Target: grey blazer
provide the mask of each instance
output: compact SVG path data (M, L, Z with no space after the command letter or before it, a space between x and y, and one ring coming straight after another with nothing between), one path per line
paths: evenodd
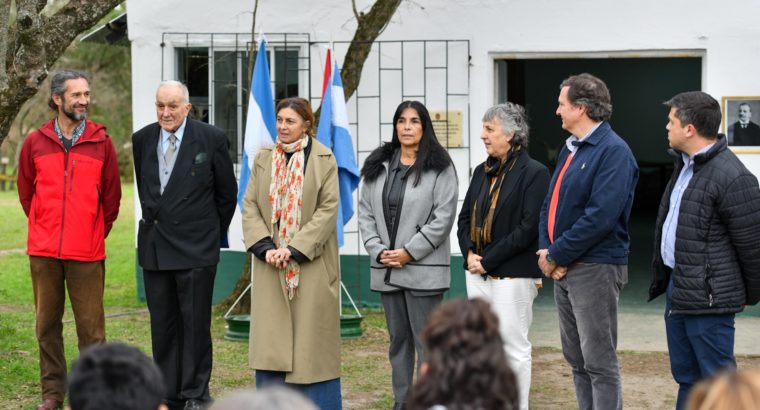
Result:
M370 257L371 287L372 291L391 292L401 289L420 290L447 290L450 286L451 273L450 266L450 233L455 220L458 195L458 182L453 165L449 165L442 170L428 170L423 173L418 185L414 186L412 179L405 185L402 205L398 210L398 228L395 235L394 248L405 248L414 259L399 269L385 267L377 261L380 252L391 248L391 236L386 226L383 205L384 188L388 177L389 161L383 161L383 170L380 175L371 181L363 179L360 194L358 218L359 228L364 245Z

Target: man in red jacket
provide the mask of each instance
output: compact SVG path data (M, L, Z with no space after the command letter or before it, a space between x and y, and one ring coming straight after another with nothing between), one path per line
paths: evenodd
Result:
M21 204L28 218L28 239L27 244L35 302L36 330L40 354L40 370L43 402L36 409L60 409L65 395L66 364L63 344L62 325L66 287L72 305L80 349L106 340L103 307L105 240L118 214L121 190L116 152L104 126L86 119L90 100L88 77L77 71L61 71L52 78L49 106L58 113L56 117L28 135L23 145L18 164L18 191Z

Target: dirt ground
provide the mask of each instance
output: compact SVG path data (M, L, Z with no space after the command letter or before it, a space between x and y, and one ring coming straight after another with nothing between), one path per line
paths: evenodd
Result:
M342 343L342 368L343 408L349 410L363 410L390 409L393 404L390 377L390 367L387 357L388 337L382 313L373 312L366 315L363 325L364 333L362 337ZM667 353L623 351L619 353L622 371L625 409L674 409L677 386L671 378ZM571 371L559 349L548 347L535 347L533 351L533 371L530 407L536 410L577 409ZM223 324L215 326L215 364L212 383L212 393L217 399L237 389L252 387L251 373L247 366L247 344L221 340ZM112 340L120 340L142 346L147 346L147 314L110 319ZM0 399L0 409L31 409L38 401L38 387L35 377L30 377L28 383L17 387L16 394L10 396L12 403ZM760 367L760 356L741 355L737 357L739 368ZM119 330L144 335L132 340ZM70 325L67 340L75 340L73 329ZM0 314L11 312L6 306L0 305ZM128 320L132 322L120 327L114 325ZM0 373L0 380L7 375Z
M387 360L387 347L384 343L385 333L383 329L371 328L366 331L364 338L350 342L344 348L344 408L352 410L377 409L392 408L393 402L390 386L390 367ZM670 374L668 354L663 352L638 352L624 351L619 353L621 364L623 383L624 409L674 409L677 386ZM571 371L560 350L556 348L540 347L533 349L533 369L530 408L539 410L577 409ZM739 368L760 367L760 356L737 356Z
M677 385L671 377L668 357L667 353L655 352L620 352L623 387L624 409L661 409L674 408L677 389ZM560 350L551 348L534 348L532 384L530 406L534 409L577 409L574 393L571 371ZM752 356L738 356L737 360L739 368L760 367L760 357Z

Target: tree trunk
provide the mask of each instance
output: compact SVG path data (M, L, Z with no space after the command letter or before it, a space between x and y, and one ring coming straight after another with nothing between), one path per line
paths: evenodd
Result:
M402 0L377 0L370 10L367 14L359 13L354 9L358 24L355 34L347 51L341 71L341 78L343 82L345 99L348 100L353 94L357 88L360 82L363 66L368 56L374 41L383 31L390 21Z
M245 291L251 280L252 255L246 251L246 260L239 278L232 292L228 297L221 301L219 305L221 310L227 311L243 291ZM247 79L252 80L252 76L255 59L254 55L257 48L257 42L255 28L258 4L258 0L255 0L252 19L251 34L251 48L249 52L249 59L248 63ZM252 290L244 296L231 314L250 313L251 294ZM253 83L249 83L249 93L252 92Z
M43 13L47 0L15 0L15 10L11 10L11 1L3 0L0 9L0 146L4 142L15 118L24 103L38 92L40 86L47 76L48 70L63 53L72 41L81 33L90 28L117 6L123 0L71 0L49 16ZM9 18L15 14L15 21Z
M244 265L239 279L230 295L219 303L219 309L224 312L230 309L235 301L246 289L251 280L252 255L247 252L246 261ZM251 310L251 298L252 288L241 299L234 309L230 314L249 314Z
M364 64L375 40L383 31L390 21L402 0L377 0L367 14L357 12L354 1L353 3L355 16L358 22L357 28L347 51L341 70L341 77L344 89L344 97L346 101L353 95L359 85ZM318 126L321 110L321 106L315 113L315 118Z

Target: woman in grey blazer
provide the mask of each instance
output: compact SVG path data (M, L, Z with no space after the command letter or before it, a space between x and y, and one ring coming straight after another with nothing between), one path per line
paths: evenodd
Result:
M420 336L429 312L442 300L443 293L450 287L450 244L449 237L456 215L458 184L452 160L436 138L428 110L418 101L405 101L398 106L393 118L394 128L392 140L375 149L365 162L361 172L363 182L359 204L359 227L365 247L371 259L371 290L380 292L390 335L389 357L392 367L392 382L395 399L394 409L403 409L412 383L416 350L418 367L425 357Z

